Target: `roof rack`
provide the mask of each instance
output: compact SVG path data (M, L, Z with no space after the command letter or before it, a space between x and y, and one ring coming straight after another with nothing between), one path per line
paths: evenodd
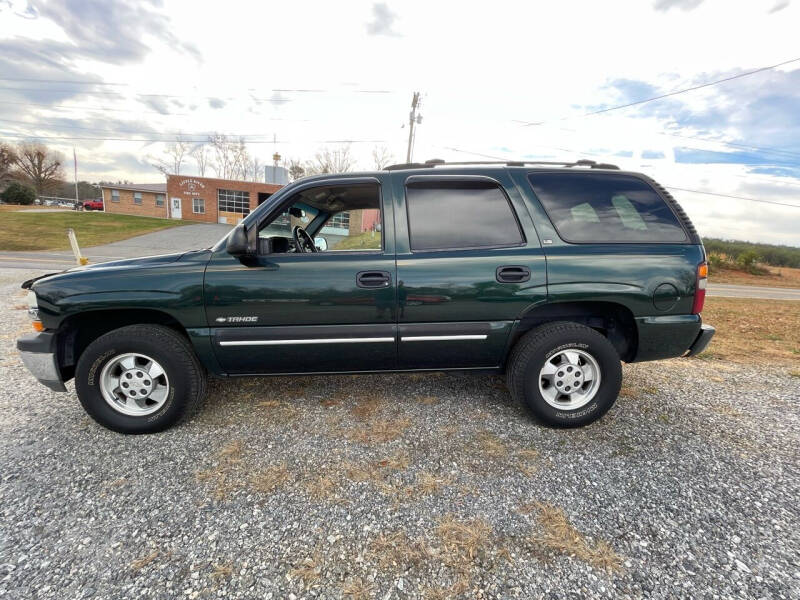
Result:
M421 163L403 163L391 165L384 168L387 171L422 168L433 168L437 166L443 166L460 165L464 166L477 165L500 165L516 167L520 167L528 165L536 165L559 166L568 168L575 167L589 167L595 169L608 169L619 170L619 166L608 163L599 163L593 160L583 159L573 162L533 161L517 161L513 160L505 161L457 161L451 162L440 159L432 159Z

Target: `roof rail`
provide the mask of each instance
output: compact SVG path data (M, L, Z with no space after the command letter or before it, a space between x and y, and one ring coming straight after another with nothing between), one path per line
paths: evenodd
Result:
M409 169L432 168L439 166L445 166L458 165L462 166L495 165L500 165L518 167L529 165L535 165L558 166L569 168L578 166L583 167L589 167L595 169L606 169L619 170L619 166L608 163L599 163L593 160L583 159L573 162L545 161L518 161L514 160L502 161L445 161L441 159L433 159L420 163L401 163L388 166L383 169L388 171Z

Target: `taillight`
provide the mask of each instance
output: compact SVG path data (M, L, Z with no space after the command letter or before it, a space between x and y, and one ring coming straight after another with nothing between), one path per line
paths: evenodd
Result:
M700 314L703 308L706 292L708 270L708 266L706 262L702 262L697 269L697 274L696 289L692 309L692 314Z

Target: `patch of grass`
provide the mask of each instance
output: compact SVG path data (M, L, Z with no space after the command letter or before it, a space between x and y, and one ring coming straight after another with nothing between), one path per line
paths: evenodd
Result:
M269 400L258 403L258 406L266 409L265 413L269 421L273 424L284 424L296 420L300 415L300 411L296 406L282 401L274 400Z
M462 596L468 592L471 586L470 580L467 576L462 574L449 586L439 586L424 590L423 597L426 600L451 600Z
M401 418L392 420L384 419L374 419L344 432L345 437L349 440L365 444L376 444L389 442L400 438L411 423L410 418Z
M320 578L322 567L321 553L317 549L312 555L305 558L298 566L291 569L288 574L293 579L301 579L307 589L311 586Z
M234 440L223 447L219 452L216 464L210 468L197 472L196 477L198 481L212 485L214 499L221 500L225 498L240 485L239 477L237 471L242 459L243 445L241 440Z
M399 566L404 570L417 565L431 556L431 551L422 539L411 539L403 530L387 534L381 534L370 543L368 550L369 555L384 570L391 568L396 570Z
M700 354L697 358L704 360L715 358L749 364L771 364L780 363L796 365L797 357L795 350L800 347L800 302L794 301L763 300L736 298L725 298L712 296L706 299L703 315L703 320L715 326L716 332L709 345L709 351Z
M285 463L280 463L268 467L252 474L250 478L250 486L255 490L264 494L270 494L289 480L289 471Z
M131 562L130 567L133 571L138 571L144 568L155 561L159 557L160 553L158 550L154 550L149 554L145 556L135 560Z
M214 579L228 579L232 576L233 572L233 568L231 564L215 564L210 576Z
M358 577L355 577L350 579L342 586L341 591L343 598L348 598L351 600L366 600L371 598L376 588L374 584L368 581L365 581Z
M467 568L481 555L485 553L489 545L492 530L490 526L485 520L478 518L466 520L461 520L452 515L448 515L439 521L435 531L443 547L441 558L446 565L462 570Z
M482 452L492 458L500 458L507 455L508 451L506 446L499 437L492 433L487 431L481 431L477 437L477 443Z
M426 471L423 471L417 474L415 484L404 488L401 493L401 497L405 500L414 499L433 494L453 484L453 479L448 476L437 476Z
M358 398L355 405L350 412L359 419L365 420L374 416L379 408L380 400L377 396L370 395Z
M718 403L710 406L710 409L717 414L722 416L733 417L737 418L743 416L743 413L737 409L729 405L725 404Z
M402 451L398 451L388 457L377 462L377 467L393 470L402 470L407 468L410 463L409 455Z
M422 396L417 398L418 401L423 404L430 405L435 404L439 402L439 398L434 396ZM27 306L23 306L23 308L27 309Z
M800 378L800 369L797 369L790 371L789 374L791 377Z
M47 250L64 250L70 247L67 235L67 229L74 229L80 246L84 248L119 241L143 234L188 224L182 221L176 220L92 212L88 213L72 211L54 213L20 212L4 212L1 217L2 225L0 229L0 250L24 251Z
M381 232L366 231L358 235L348 236L342 239L330 248L330 250L378 250L382 248Z
M588 541L585 536L575 529L562 509L543 503L534 503L534 508L538 511L537 520L542 532L533 536L532 542L543 546L553 552L568 556L573 556L599 569L610 571L617 571L621 568L622 559L607 543L601 540L593 544Z
M317 499L327 499L334 496L339 486L337 480L333 477L329 475L321 475L306 484L306 489L309 495L310 496Z

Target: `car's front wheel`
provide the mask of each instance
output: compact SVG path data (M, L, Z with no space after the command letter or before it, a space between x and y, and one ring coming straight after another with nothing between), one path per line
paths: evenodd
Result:
M537 327L523 336L515 346L509 359L507 371L508 386L514 396L519 399L534 417L550 425L569 427L585 425L598 419L609 410L617 398L621 385L622 372L619 355L607 338L593 329L574 322L555 322Z
M166 327L157 325L134 325L116 329L94 340L82 353L76 368L76 389L81 404L91 417L105 427L123 433L150 433L163 430L173 425L192 412L201 399L205 389L205 373L188 341L178 333Z

